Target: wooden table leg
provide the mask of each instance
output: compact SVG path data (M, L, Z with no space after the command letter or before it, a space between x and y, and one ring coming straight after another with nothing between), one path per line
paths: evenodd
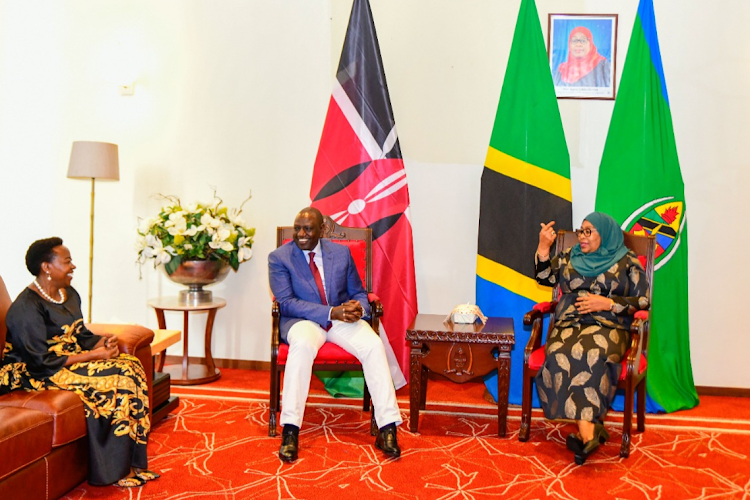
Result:
M205 335L205 357L208 368L207 370L208 374L212 374L216 372L215 362L212 356L211 345L213 325L217 310L218 309L211 309L208 313Z
M509 350L504 350L502 346L498 346L499 351L498 362L498 375L497 379L498 387L498 437L505 437L507 432L507 421L510 375L510 354Z
M155 372L161 372L163 371L166 355L166 349L158 354L158 360L156 364L154 364ZM166 324L164 310L162 309L155 308L159 329L166 329Z
M422 368L421 361L422 355L421 342L416 341L412 343L410 358L410 432L418 432L419 416L419 405L420 401Z
M184 310L184 318L183 322L184 326L183 345L182 375L183 380L188 380L188 367L189 363L188 354L189 324L189 312Z

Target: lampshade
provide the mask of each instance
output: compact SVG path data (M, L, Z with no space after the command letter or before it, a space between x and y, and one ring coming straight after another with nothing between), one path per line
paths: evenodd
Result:
M100 179L119 180L119 170L118 147L116 144L88 141L74 141L72 148L67 176L69 178L93 178Z

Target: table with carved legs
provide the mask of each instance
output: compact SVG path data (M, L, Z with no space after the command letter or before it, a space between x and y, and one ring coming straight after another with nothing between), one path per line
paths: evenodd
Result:
M446 317L442 315L418 314L415 320L406 331L406 340L411 344L410 363L410 431L417 432L419 421L419 410L425 410L428 375L430 371L437 373L456 383L463 383L486 375L497 368L498 371L498 436L504 437L506 433L510 371L510 352L515 342L514 337L513 318L489 317L486 323L461 324L445 321Z

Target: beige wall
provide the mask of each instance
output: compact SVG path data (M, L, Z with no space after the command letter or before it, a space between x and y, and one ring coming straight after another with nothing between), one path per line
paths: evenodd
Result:
M231 207L238 204L253 190L244 217L257 228L254 258L213 289L230 303L216 317L214 355L221 358L269 360L269 296L265 258L275 244L275 226L290 223L297 209L307 204L311 173L352 0L162 0L157 2L142 0L0 0L0 196L7 211L0 271L14 296L31 280L23 265L23 255L31 240L56 234L64 238L79 266L74 284L84 297L87 290L89 183L64 177L72 140L100 140L120 144L121 181L97 183L94 320L156 324L154 314L145 304L147 298L174 294L179 288L146 265L140 281L133 248L138 217L154 215L160 206L155 193L174 194L188 201L209 197L214 186ZM520 1L472 0L371 0L410 182L420 312L443 313L457 303L473 300L479 182ZM700 1L656 1L657 23L688 202L690 227L691 339L696 384L750 388L750 377L742 361L750 346L750 338L736 313L750 297L738 279L737 255L750 243L748 232L734 226L750 207L748 161L740 150L750 134L749 49L743 23L750 8L745 0L731 0L715 14ZM560 105L571 157L575 224L593 209L598 166L612 109L612 102L561 100ZM637 0L537 0L543 27L549 12L619 13L618 75L622 68L637 5ZM116 86L135 78L135 96L119 97ZM191 355L202 355L201 339L191 336ZM190 328L196 334L205 320L197 315ZM181 324L180 316L167 316L171 327Z

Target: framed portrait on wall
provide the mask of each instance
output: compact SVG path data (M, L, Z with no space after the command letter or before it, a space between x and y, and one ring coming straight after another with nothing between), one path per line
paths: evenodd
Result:
M548 53L557 98L599 99L615 99L616 66L617 14L549 14L548 37Z

